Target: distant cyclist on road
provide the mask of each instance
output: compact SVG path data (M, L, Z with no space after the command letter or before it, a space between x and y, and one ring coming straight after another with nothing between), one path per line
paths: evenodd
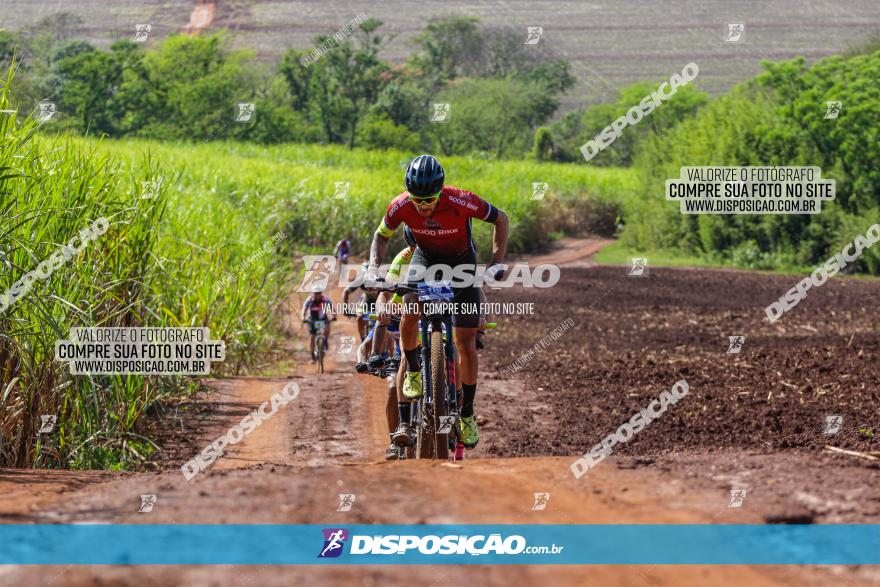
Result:
M453 266L465 265L472 276L476 269L476 254L471 235L471 218L494 224L492 259L486 274L498 280L503 275L508 237L509 222L506 214L472 192L451 186L444 186L445 173L441 165L432 155L420 155L409 164L404 177L405 190L391 202L372 242L369 277L375 276L385 256L388 242L394 231L404 222L413 232L417 245L410 264L426 267L437 264ZM453 315L453 340L460 359L463 400L460 422L461 440L467 448L474 448L480 439L474 409L478 366L476 336L480 321L479 312L459 312ZM408 294L400 325L401 345L407 364L407 370L403 384L403 394L409 400L422 396L418 326L419 314L408 312L411 303L417 302L417 295ZM454 284L454 303L478 306L481 300L478 286ZM410 403L402 402L398 405L401 425L409 421ZM426 275L426 279L434 279L433 275Z
M350 241L346 239L342 239L337 242L333 252L333 256L338 259L340 263L347 263L350 253Z
M317 332L316 323L320 321L325 321L325 349L327 351L331 328L330 322L337 320L333 313L331 300L327 297L323 295L323 287L316 285L312 287L312 295L305 300L301 313L301 319L308 324L310 337L310 342L309 347L311 359L313 362L317 360L315 349L315 336Z

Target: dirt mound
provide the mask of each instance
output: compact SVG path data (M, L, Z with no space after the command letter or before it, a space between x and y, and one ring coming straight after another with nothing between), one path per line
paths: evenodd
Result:
M727 271L651 268L649 277L633 278L621 267L565 268L560 285L547 290L514 288L491 294L491 301L536 302L535 316L503 316L482 360L498 382L477 399L494 439L486 452L497 456L578 454L589 449L682 378L689 382L689 394L615 453L645 455L687 448L818 449L828 444L861 451L879 450L880 416L876 408L880 399L880 336L871 328L880 318L875 302L880 294L880 280L833 280L815 291L773 326L766 320L763 308L797 282L797 277ZM514 361L569 317L575 326L539 352L516 375L507 371ZM730 335L746 337L739 354L728 353ZM827 416L842 416L838 432L826 435ZM520 388L508 381L524 380Z

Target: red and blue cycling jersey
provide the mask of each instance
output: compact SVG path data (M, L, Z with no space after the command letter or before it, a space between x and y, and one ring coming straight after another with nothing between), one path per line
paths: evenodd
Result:
M421 216L413 203L409 201L410 193L404 191L390 203L379 229L379 233L388 238L404 222L413 233L419 248L429 254L444 257L456 257L474 250L471 235L471 219L476 218L493 224L498 216L498 209L472 192L451 186L444 186L441 191L439 202L432 214L426 218Z
M322 296L317 299L310 297L307 298L304 304L304 311L308 313L309 317L312 321L325 320L328 318L328 314L332 307L332 302L327 296Z

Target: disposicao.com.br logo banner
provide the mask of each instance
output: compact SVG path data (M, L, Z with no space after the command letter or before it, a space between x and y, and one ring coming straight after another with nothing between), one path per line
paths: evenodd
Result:
M347 551L349 555L373 555L377 556L400 555L432 555L507 556L525 554L557 555L564 551L564 546L555 544L536 546L529 546L524 536L517 534L502 535L496 532L488 534L479 533L473 534L450 533L451 529L447 528L446 532L434 534L415 533L365 534L353 534ZM350 537L347 529L343 528L323 529L324 537L323 546L318 558L337 558L345 551L345 541Z
M346 526L257 524L240 525L134 524L0 524L0 564L104 564L279 565L351 564L362 565L407 564L576 564L649 565L666 564L793 564L880 565L880 524L744 525L686 524L626 525L464 524L446 525L350 525Z

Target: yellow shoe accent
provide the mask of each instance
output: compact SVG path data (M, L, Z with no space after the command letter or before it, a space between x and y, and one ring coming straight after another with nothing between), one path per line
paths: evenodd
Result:
M405 377L403 388L403 395L409 399L419 399L422 395L422 390L421 373L418 371L415 372L407 371Z
M461 440L465 447L470 449L475 447L478 443L480 438L477 426L476 418L474 415L469 417L460 417L460 426Z

